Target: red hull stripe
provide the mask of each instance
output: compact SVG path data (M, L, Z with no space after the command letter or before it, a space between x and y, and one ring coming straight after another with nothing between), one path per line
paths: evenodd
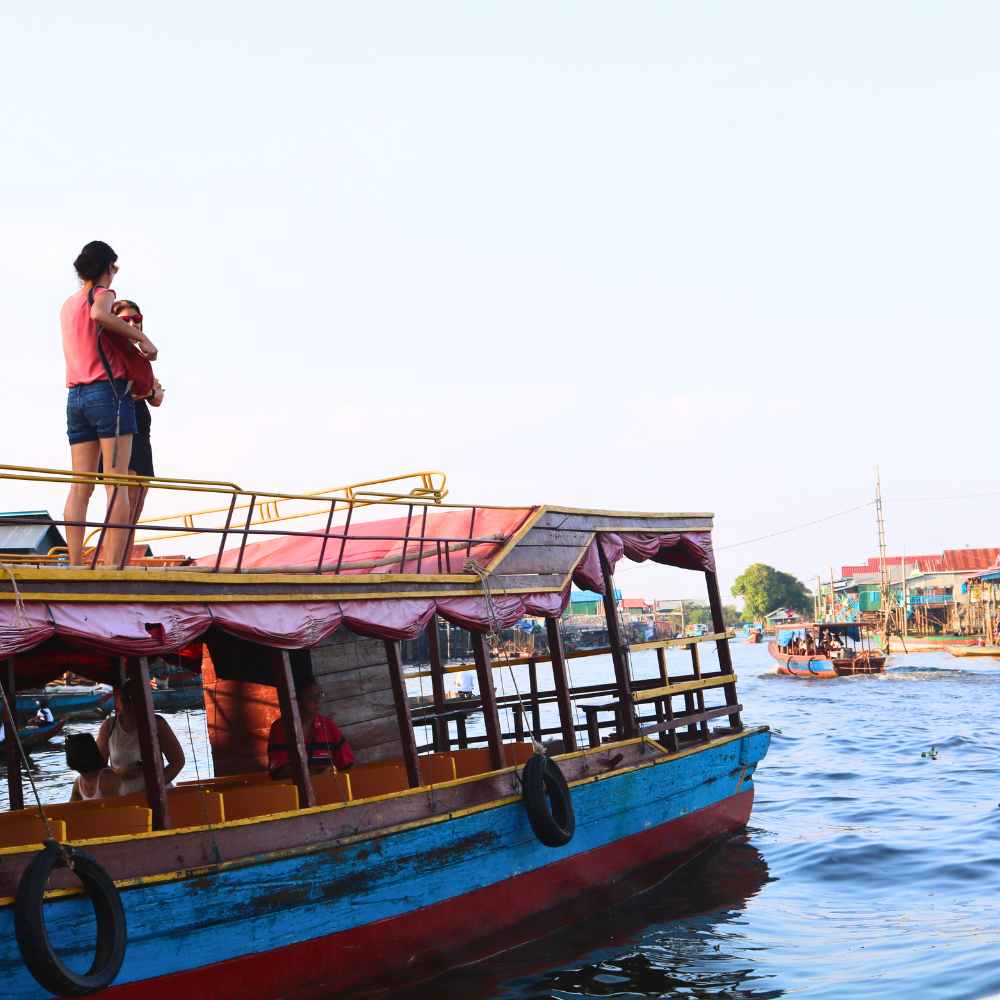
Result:
M746 826L754 799L752 786L716 804L594 850L400 916L368 924L344 932L163 977L126 984L109 991L117 998L141 997L145 1000L175 1000L179 996L209 996L216 1000L252 997L305 996L311 986L319 996L382 980L396 972L405 972L408 982L500 950L499 941L509 948L541 935L536 932L517 934L538 927L538 915L557 909L595 889L675 855L680 865L695 848Z

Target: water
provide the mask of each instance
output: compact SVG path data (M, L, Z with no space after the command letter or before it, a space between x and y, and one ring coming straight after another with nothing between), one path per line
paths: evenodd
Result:
M787 995L808 998L983 998L1000 990L1000 661L956 659L946 654L894 655L884 676L808 681L776 676L765 645L732 644L746 723L768 723L774 732L771 751L756 774L757 800L748 833L703 855L673 878L618 909L425 985L402 997L478 998L675 997L763 1000ZM206 774L209 759L203 711L169 716L189 759L182 779ZM40 789L48 800L66 799L70 790L59 748L33 754ZM596 659L572 663L575 684L608 677L610 666ZM644 653L633 658L637 676L655 676L655 658ZM513 694L514 684L506 670L497 677L498 690ZM706 670L713 666L714 652L703 646ZM527 691L526 674L517 670L517 688ZM546 672L540 669L540 685L550 686ZM921 756L935 745L938 758ZM74 727L95 732L97 723Z

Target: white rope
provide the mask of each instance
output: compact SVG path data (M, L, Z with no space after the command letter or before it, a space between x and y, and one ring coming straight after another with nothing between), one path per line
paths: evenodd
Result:
M16 625L23 628L27 628L29 624L24 604L13 569L9 564L5 564L4 568L9 576L14 596L14 620Z

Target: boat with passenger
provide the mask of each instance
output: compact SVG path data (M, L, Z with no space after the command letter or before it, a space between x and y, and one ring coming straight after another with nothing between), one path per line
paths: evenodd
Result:
M777 627L775 639L768 643L769 654L778 662L778 674L815 679L832 679L844 676L881 673L884 669L886 656L872 647L868 630L861 623L798 623L793 625Z
M22 782L27 759L12 740L5 747L10 811L0 814L0 976L9 995L28 998L107 991L117 997L330 995L352 989L408 984L544 934L587 909L604 907L618 885L656 882L717 841L744 828L751 814L755 769L768 750L769 730L743 723L712 548L712 515L701 513L635 513L544 505L513 507L450 503L443 474L427 472L307 494L244 489L233 483L90 475L3 466L0 476L38 487L86 481L146 491L145 511L164 511L178 494L196 494L202 510L147 515L139 524L75 522L98 532L88 566L17 563L0 580L0 683L7 717L19 688L35 688L65 670L121 688L137 725L143 788L122 797L49 805L33 800ZM704 578L713 624L700 635L630 644L615 602L613 571L622 558L686 569ZM198 779L167 787L150 684L150 658L200 665L212 758ZM608 645L570 653L564 649L559 621L573 585L603 595ZM304 691L350 744L355 763L317 767L299 703ZM542 621L549 646L519 667L505 654L490 656L501 630L527 617ZM412 711L399 644L427 632L431 704ZM108 531L124 531L174 557L147 565L126 545L116 566L99 563ZM439 619L467 632L473 663L447 665L437 636ZM572 684L570 662L584 656L600 656L610 669L600 683ZM444 698L446 675L474 669L478 691L459 706ZM657 676L636 677L631 654L654 651ZM275 769L268 743L280 731L284 764ZM552 690L537 684L537 663L551 668ZM526 667L536 683L519 684L513 671ZM494 683L510 672L514 693Z

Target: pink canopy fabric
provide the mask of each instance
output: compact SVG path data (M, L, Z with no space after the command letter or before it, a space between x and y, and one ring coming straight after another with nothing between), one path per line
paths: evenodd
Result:
M283 567L298 567L315 572L322 559L323 572L333 572L341 562L341 574L410 573L461 573L467 557L484 566L524 522L535 508L477 508L435 511L429 514L424 522L421 510L415 510L411 518L403 517L385 520L353 523L346 533L348 537L341 554L342 539L338 537L324 538L322 534L289 535L247 543L241 565L243 570ZM234 567L239 559L239 546L224 551L221 561L221 567ZM217 555L207 555L196 560L196 565L215 566ZM470 537L496 539L469 546L461 540ZM343 526L335 526L331 534L345 534ZM436 539L453 539L438 543Z
M597 545L599 544L612 569L623 555L635 562L651 561L684 569L710 571L716 570L710 532L671 533L626 533L602 533L593 540L574 572L573 582L581 589L604 594L604 584Z
M492 626L509 627L524 616L559 617L567 606L570 590L569 585L559 592L483 595L448 598L398 598L308 602L197 604L62 602L16 604L0 600L0 660L17 657L16 673L39 682L54 678L70 667L87 664L94 679L110 679L113 675L110 658L177 654L214 630L262 645L291 650L312 648L344 626L359 635L386 640L412 639L421 634L435 613L458 627L487 632ZM632 534L603 533L594 539L574 573L573 582L586 589L604 592L597 547L599 543L612 567L624 556L634 561L648 560L702 571L715 569L708 533Z

